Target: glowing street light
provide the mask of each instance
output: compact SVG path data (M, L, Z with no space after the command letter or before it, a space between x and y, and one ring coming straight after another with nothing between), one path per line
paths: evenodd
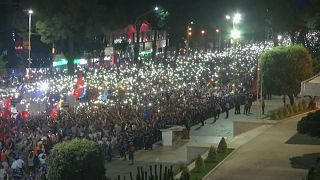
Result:
M282 39L282 35L278 35L277 38L279 41Z
M229 20L231 19L230 15L226 15L226 19Z
M201 34L204 35L205 34L205 30L201 30Z
M159 7L157 6L153 9L156 11L160 10L159 9Z
M235 39L239 39L241 36L241 32L237 29L232 29L231 34L231 38Z
M237 24L240 23L241 19L241 14L237 13L236 13L233 18L233 23Z

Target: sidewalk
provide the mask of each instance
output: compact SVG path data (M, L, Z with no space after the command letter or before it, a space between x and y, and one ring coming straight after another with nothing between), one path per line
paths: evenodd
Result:
M238 115L234 115L234 109L229 110L229 119L224 119L225 113L220 114L220 118L217 122L213 123L213 118L207 119L204 126L196 125L191 127L190 134L190 140L173 146L174 147L168 147L158 146L153 149L153 151L146 151L142 150L135 153L135 165L129 166L129 162L125 161L121 161L118 159L113 159L112 162L106 163L107 173L106 171L107 177L111 177L113 178L120 174L122 175L127 175L127 179L130 171L134 173L137 169L137 165L147 167L150 165L159 164L161 163L169 166L172 165L175 167L177 167L179 163L187 161L187 146L190 144L205 144L209 146L213 144L218 144L222 137L225 137L229 143L230 142L233 146L238 147L259 134L269 127L263 127L254 131L250 133L244 134L236 139L232 140L233 134L233 121L239 120L244 121L267 121L264 119L257 119L256 110L256 105L254 101L251 110L251 114L247 116L242 114ZM280 97L273 97L272 101L266 100L266 108L265 112L275 109L283 105ZM240 110L243 114L243 105Z
M276 125L262 133L246 144L240 147L227 159L208 176L205 180L245 180L249 179L254 180L300 180L306 177L307 170L315 163L316 157L320 157L320 139L298 134L296 130L297 122L304 116L302 115L282 121Z
M266 107L265 108L265 115L261 115L260 119L260 106L258 110L256 101L252 103L251 112L248 116L243 114L244 106L241 106L241 114L238 115L234 114L234 109L229 110L229 118L225 120L225 113L220 114L220 118L213 124L214 119L212 118L205 121L205 126L201 127L200 125L196 125L192 127L190 133L191 137L191 141L198 143L218 144L221 138L224 137L227 139L234 137L233 130L233 121L242 121L265 122L269 122L266 114L270 111L278 108L283 106L282 98L279 96L273 96L271 100L265 100ZM275 123L278 121L273 121L270 123Z

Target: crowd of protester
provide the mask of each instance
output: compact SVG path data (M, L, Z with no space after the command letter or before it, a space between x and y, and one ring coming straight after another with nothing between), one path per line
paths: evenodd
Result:
M79 68L73 77L62 72L49 74L47 71L43 72L32 73L32 79L13 77L6 88L8 95L12 95L21 104L40 103L45 106L44 110L35 114L29 112L27 116L23 113L12 114L8 117L0 116L0 144L2 171L19 178L23 175L21 169L26 169L31 178L36 174L45 174L47 169L46 159L55 143L74 138L86 138L97 142L100 146L106 160L111 161L114 154L119 154L122 160L126 160L128 154L132 161L134 151L140 149L151 150L154 143L161 140L161 134L160 130L170 125L184 125L188 131L191 126L200 123L204 126L204 120L211 117L216 121L222 112L228 112L232 107L236 107L235 113L240 114L240 104L246 104L244 114L248 114L253 100L251 85L255 70L257 59L264 49L264 44L255 44L248 46L240 46L234 50L230 49L224 52L216 53L194 52L187 56L183 54L179 55L177 60L170 56L167 62L155 63L151 61L144 61L143 66L129 65L109 69L99 68ZM69 95L76 97L78 105L65 107ZM74 92L82 88L78 97ZM79 88L79 81L83 82Z

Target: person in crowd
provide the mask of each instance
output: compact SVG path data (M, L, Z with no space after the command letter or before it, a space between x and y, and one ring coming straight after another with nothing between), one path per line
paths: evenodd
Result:
M245 99L244 110L244 115L248 115L249 109L249 102L248 98Z
M265 114L265 101L263 96L261 100L262 116L263 115Z
M22 179L24 175L23 169L24 165L24 162L21 157L16 157L14 161L11 166L12 171L12 175L14 179L15 180L22 180Z
M228 119L229 115L230 104L228 100L225 104L225 111L226 115L225 119Z
M33 176L35 173L35 159L34 152L32 151L30 151L28 156L28 160L27 163L28 161L29 172L30 176Z
M128 151L129 157L130 162L131 160L131 165L135 164L134 163L134 157L135 147L133 143L134 142L130 142Z

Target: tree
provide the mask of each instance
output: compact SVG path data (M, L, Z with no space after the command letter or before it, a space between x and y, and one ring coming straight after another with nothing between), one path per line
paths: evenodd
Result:
M320 5L320 1L318 0L310 0L310 4L306 18L306 20L308 28L313 29L319 29L320 27L320 16L318 8Z
M84 180L90 179L95 180L103 180L105 177L104 159L99 146L95 142L87 140L83 140L73 139L75 140L68 141L55 145L51 153L48 158L48 171L47 178L50 180L67 180L71 179Z
M0 77L5 76L7 72L6 69L6 65L7 63L2 55L0 55Z
M304 117L298 122L297 127L297 131L302 134L307 134L314 137L320 137L320 110L317 110L319 111L309 113L308 115Z
M317 53L313 59L314 60L313 63L313 67L314 73L320 73L320 52L318 53Z
M213 146L211 146L209 150L207 159L205 160L208 162L214 162L216 160L217 154L216 148Z
M224 137L223 136L218 145L217 152L220 153L225 153L227 150L227 144Z
M99 35L103 35L107 30L109 24L114 27L116 19L112 14L115 10L109 9L108 10L104 4L100 4L100 0L93 0L89 1L85 0L80 0L75 3L73 0L58 0L54 1L48 0L37 0L32 4L36 5L35 9L37 10L36 23L36 31L41 37L41 41L48 43L55 43L61 49L68 61L68 67L69 73L73 73L73 64L74 58L82 53L86 47L88 40L91 44L92 39L96 39ZM116 17L120 17L122 15L118 13ZM97 45L97 42L92 44Z
M278 95L288 95L291 105L295 104L294 103L294 98L300 91L300 85L301 81L305 80L313 75L312 63L312 59L310 53L303 47L299 45L292 45L294 46L282 47L276 47L264 53L263 54L260 59L261 74L263 83L263 86L266 91Z
M199 155L198 155L196 160L195 161L195 166L194 170L197 172L202 172L204 170L205 166L204 162L201 156Z

